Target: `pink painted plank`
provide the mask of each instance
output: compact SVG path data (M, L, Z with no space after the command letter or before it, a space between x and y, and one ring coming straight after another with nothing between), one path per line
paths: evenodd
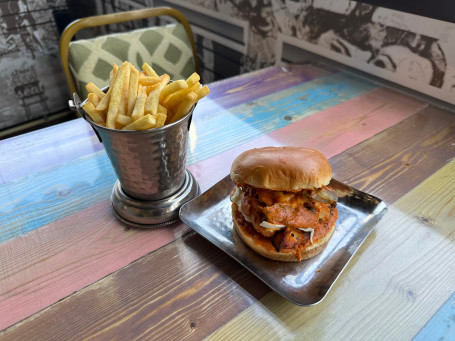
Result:
M71 294L91 284L174 240L191 229L180 222L164 227L151 230L128 228L114 217L109 200L96 205L24 235L0 244L0 259L10 259L0 263L0 284L0 311L5 312L0 314L0 331Z
M125 231L124 226L114 218L109 202L106 201L0 245L0 259L7 257L14 260L0 264L0 273L7 277L0 278L0 304L2 310L9 311L8 316L0 316L0 329L5 328L125 266L135 260L178 238L190 229L181 223L155 230L144 230L132 229ZM327 157L331 157L355 145L414 114L424 108L427 104L385 89L378 89L321 112L227 152L190 167L204 191L229 172L232 159L242 151L250 148L271 145L297 145L308 146L320 149Z
M266 146L273 146L294 145L315 148L322 152L329 158L367 139L409 117L426 107L426 103L385 88L379 88L330 108L266 135L196 164L188 167L197 179L203 192L229 173L233 159L240 153L248 149ZM333 176L336 177L336 169Z

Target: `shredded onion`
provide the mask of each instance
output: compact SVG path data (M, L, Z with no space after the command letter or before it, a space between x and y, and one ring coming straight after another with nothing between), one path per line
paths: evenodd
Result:
M268 229L277 230L281 229L287 226L285 225L279 224L273 224L266 221L262 221L260 224L260 226L261 226Z
M325 203L332 204L337 202L338 196L335 190L330 190L326 188L323 188L319 190L315 192L316 193L312 195L312 198L318 201Z
M243 215L245 220L250 223L252 222L251 217L244 214L241 210L241 201L243 197L243 192L237 185L234 193L230 198L231 202L235 203L237 205L238 209L242 215Z
M242 193L240 189L236 185L235 190L235 191L230 198L231 202L238 204L238 201L241 199ZM236 205L238 206L240 205Z
M314 230L313 228L298 228L298 229L303 231L305 232L309 232L310 234L310 240L311 244L313 244L313 240Z
M251 218L249 218L251 217L244 214L243 213L244 212L241 212L243 215L246 221L250 223L252 222Z

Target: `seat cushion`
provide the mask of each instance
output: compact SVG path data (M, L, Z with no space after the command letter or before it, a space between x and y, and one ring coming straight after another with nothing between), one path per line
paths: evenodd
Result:
M173 79L184 79L191 75L195 70L191 44L182 24L171 24L170 25L154 27L119 33L111 34L89 39L77 40L69 44L69 67L75 78L77 87L81 98L86 98L87 94L85 87L86 83L93 82L100 88L108 85L109 74L112 69L113 62L120 66L124 61L130 61L138 70L142 69L143 63L147 62L160 75L166 72Z

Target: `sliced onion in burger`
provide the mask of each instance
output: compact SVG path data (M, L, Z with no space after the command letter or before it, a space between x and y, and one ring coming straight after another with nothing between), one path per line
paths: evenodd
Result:
M262 221L259 225L267 229L275 230L279 230L286 227L286 225L280 224L273 224L266 221Z
M241 200L242 193L238 186L235 187L235 192L232 194L230 198L231 202L233 202L237 204L237 202L238 202L240 198Z
M322 189L317 190L313 193L311 197L316 200L324 203L333 204L337 202L338 196L335 190L326 188L327 187L320 188Z
M314 230L313 228L296 228L305 232L309 232L310 234L310 240L311 244L313 244L313 240Z

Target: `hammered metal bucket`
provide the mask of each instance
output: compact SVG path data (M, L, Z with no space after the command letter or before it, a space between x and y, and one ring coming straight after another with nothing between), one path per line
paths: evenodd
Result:
M81 108L82 104L75 93L74 102L77 110L93 128L102 142L123 190L131 198L144 201L154 201L166 198L177 192L182 186L185 180L186 166L186 157L189 129L194 108L183 118L177 122L153 129L141 131L128 131L112 129L95 124Z

